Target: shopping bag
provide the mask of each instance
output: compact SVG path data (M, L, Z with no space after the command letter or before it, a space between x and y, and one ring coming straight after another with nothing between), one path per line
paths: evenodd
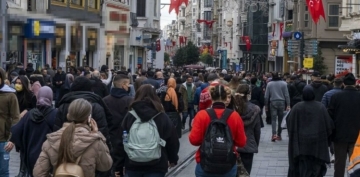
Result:
M241 160L241 159L240 155L237 160L237 176L235 177L250 177L250 176L244 166Z
M356 142L354 146L353 152L350 158L350 162L348 168L348 172L350 176L351 177L359 177L360 175L360 131Z
M286 120L290 112L290 109L289 111L285 111L284 114L281 124L281 128L284 129L288 128L287 127L286 122Z

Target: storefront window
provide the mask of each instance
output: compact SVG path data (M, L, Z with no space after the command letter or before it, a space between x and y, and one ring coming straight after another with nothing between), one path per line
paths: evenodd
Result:
M32 63L34 69L41 69L43 66L44 57L43 59L44 46L44 41L40 40L28 40L27 45L27 63Z

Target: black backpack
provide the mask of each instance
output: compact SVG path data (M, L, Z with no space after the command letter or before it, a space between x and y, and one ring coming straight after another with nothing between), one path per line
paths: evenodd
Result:
M214 109L211 108L206 110L210 117L211 121L206 131L205 135L204 140L200 148L200 160L201 158L200 164L202 168L206 173L217 174L224 174L228 172L233 168L236 163L236 155L234 151L234 143L232 138L232 134L229 127L227 123L228 118L232 114L233 110L229 109L225 109L220 119L218 119Z

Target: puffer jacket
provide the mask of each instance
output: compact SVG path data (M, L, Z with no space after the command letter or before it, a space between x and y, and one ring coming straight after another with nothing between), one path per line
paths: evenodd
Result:
M100 132L96 133L90 133L90 127L86 125L82 124L77 124L75 130L73 140L73 145L71 150L75 158L77 158L82 155L79 166L81 166L86 177L95 177L95 170L102 171L108 171L111 167L113 162L109 153L109 150L105 143L106 139ZM33 175L37 177L48 177L51 169L57 166L59 148L62 135L63 132L70 123L65 123L61 129L53 133L47 135L47 139L44 143L42 147L42 151L39 156L36 163L33 171Z
M0 89L0 138L0 142L5 142L9 140L11 136L11 134L10 130L12 125L16 124L19 120L19 115L20 115L18 102L15 93L16 91L10 87L6 85L3 85Z
M104 102L101 97L91 92L81 91L74 91L76 92L71 92L65 95L64 96L59 103L59 106L57 114L55 119L55 123L53 128L55 132L56 131L59 130L63 125L64 122L67 122L67 118L68 108L71 102L77 99L82 98L88 101L92 104L92 117L96 122L98 126L100 132L107 138L108 146L111 147L110 144L110 138L109 131L111 130L112 126L112 115L110 111Z
M246 103L247 108L246 113L242 115L240 115L244 123L245 132L247 139L246 145L242 148L238 148L237 151L241 153L258 153L258 149L260 138L261 133L261 129L260 118L261 120L260 113L260 108L254 104L249 102Z

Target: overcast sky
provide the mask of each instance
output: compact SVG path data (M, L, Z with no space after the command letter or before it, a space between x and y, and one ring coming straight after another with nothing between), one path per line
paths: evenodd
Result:
M161 9L161 22L160 20L161 25L161 29L163 29L166 25L171 23L172 20L176 20L176 15L174 11L173 10L171 14L169 14L168 10L169 12L169 5L165 5L167 6L164 6L165 7ZM170 3L170 0L161 0L161 3ZM163 7L163 6L162 4L161 7Z

